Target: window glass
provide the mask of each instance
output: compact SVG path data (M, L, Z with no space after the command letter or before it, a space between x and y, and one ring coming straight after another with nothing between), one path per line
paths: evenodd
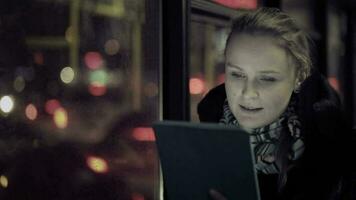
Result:
M229 29L227 23L215 23L205 19L194 16L191 22L190 45L190 82L189 80L191 121L200 121L197 112L197 105L207 92L214 87L224 82L224 57L225 41L227 37Z
M128 199L154 199L158 181L158 164L151 123L159 119L159 24L158 0L85 0L29 0L25 1L15 0L0 3L0 176L0 187L8 189L0 191L0 199L24 199L27 194L34 199L40 196L49 199L53 196L60 199L116 199L127 194Z
M208 0L222 5L223 5L230 8L237 9L256 9L258 5L258 0Z

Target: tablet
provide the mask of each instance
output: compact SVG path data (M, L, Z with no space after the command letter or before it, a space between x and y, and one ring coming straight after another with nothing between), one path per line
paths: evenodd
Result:
M156 142L161 163L165 190L165 196L170 200L206 200L211 199L208 191L212 188L217 190L230 200L260 200L256 172L253 164L254 160L254 156L251 150L248 133L235 127L223 125L206 123L195 123L171 121L162 121L154 124L153 127L156 138Z

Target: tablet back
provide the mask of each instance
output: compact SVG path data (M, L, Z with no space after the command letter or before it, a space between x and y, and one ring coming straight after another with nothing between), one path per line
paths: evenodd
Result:
M253 155L251 151L248 134L242 130L237 128L215 124L200 123L200 124L184 122L164 121L153 124L155 133L157 146L161 163L166 195L169 200L204 200L211 199L208 194L209 189L213 188L219 191L228 199L235 200L259 200L257 177L253 165Z

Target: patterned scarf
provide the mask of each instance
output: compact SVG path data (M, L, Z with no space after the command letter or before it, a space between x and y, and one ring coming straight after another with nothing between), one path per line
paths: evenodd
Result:
M255 155L255 166L256 170L260 173L269 174L275 174L280 172L281 166L276 161L276 156L279 143L280 136L283 130L287 130L290 135L292 139L291 147L289 150L289 161L293 161L298 159L304 151L304 144L303 139L300 133L300 129L301 125L295 112L296 105L296 100L292 97L290 102L285 112L274 122L270 124L263 127L254 129L250 134L250 143ZM223 115L219 122L221 124L225 124L234 125L240 128L240 126L230 109L227 99L226 99L223 106Z

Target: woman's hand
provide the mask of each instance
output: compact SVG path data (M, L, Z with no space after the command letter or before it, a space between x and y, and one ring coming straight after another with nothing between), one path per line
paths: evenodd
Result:
M210 195L213 200L227 200L222 194L214 189L210 189L209 192Z

